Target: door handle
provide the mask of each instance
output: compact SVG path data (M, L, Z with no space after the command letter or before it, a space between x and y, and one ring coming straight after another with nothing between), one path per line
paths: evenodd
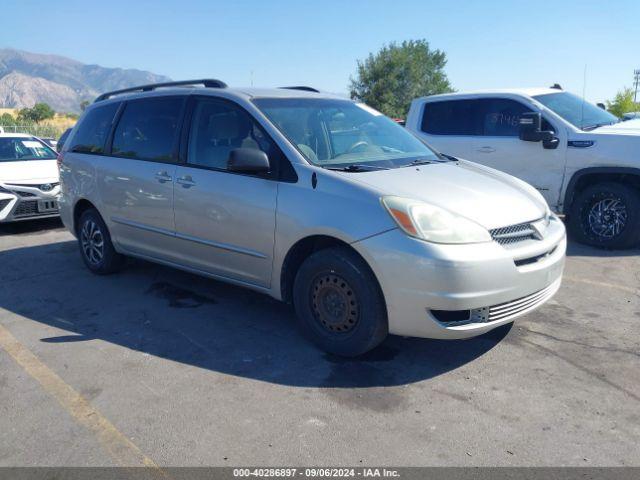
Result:
M178 177L176 181L176 182L181 185L185 188L190 188L190 187L195 185L195 183L190 175L184 175L186 176Z
M492 153L496 151L496 149L492 147L488 146L484 146L477 149L477 151L481 153Z
M172 180L172 176L170 176L166 171L163 171L155 173L155 177L160 183L164 183L169 182Z

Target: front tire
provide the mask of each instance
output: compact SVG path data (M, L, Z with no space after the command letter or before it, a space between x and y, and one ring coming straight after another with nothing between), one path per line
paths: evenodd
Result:
M80 217L77 235L82 259L89 270L96 274L103 275L111 274L121 269L125 261L125 257L115 251L111 239L110 234L106 225L97 210L92 208L85 211Z
M603 182L586 188L578 194L571 207L568 225L570 232L575 239L581 243L602 248L618 249L631 248L640 241L640 196L638 192L629 186L613 182Z
M339 247L325 249L315 252L305 260L299 269L294 282L293 295L294 305L300 325L309 338L325 351L339 356L354 357L360 355L374 348L384 340L388 333L388 326L385 302L377 280L365 261L354 252L346 248Z

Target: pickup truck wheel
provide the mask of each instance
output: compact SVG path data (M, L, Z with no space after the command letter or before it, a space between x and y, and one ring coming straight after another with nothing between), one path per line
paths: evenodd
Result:
M78 229L77 233L78 241L82 258L85 264L90 271L97 274L104 275L116 272L125 264L125 257L116 252L111 241L110 234L106 225L97 210L92 208L87 210L82 214L78 223Z
M294 282L293 300L300 325L307 336L322 349L330 353L342 356L353 357L363 354L380 344L388 334L386 307L382 293L375 277L366 263L355 253L346 248L327 248L314 253L305 260L299 269Z
M622 184L611 182L602 182L588 187L579 193L572 205L568 224L570 233L579 242L598 247L617 249L631 248L640 241L640 194L632 188Z

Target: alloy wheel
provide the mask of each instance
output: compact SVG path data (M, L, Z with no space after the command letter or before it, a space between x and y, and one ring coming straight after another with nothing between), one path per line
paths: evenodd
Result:
M626 205L620 198L612 196L599 200L592 204L586 216L588 230L598 237L605 239L611 239L617 237L624 229L626 225L628 216Z
M83 225L81 232L81 242L83 253L90 264L96 266L100 264L104 257L104 237L100 228L93 220L89 219Z

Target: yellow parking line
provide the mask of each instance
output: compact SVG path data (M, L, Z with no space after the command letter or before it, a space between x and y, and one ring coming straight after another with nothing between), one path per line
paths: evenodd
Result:
M584 279L565 275L562 277L566 280L574 282L587 284L597 286L607 287L633 293L638 293L640 290L639 288L635 288L629 287L622 285L596 281Z
M23 345L4 327L0 324L0 346L33 378L42 386L45 391L55 398L62 407L81 425L91 431L105 448L117 464L124 466L142 466L147 467L164 478L168 475L152 460L142 453L140 449L124 435L106 418L84 398L42 362L29 350Z

